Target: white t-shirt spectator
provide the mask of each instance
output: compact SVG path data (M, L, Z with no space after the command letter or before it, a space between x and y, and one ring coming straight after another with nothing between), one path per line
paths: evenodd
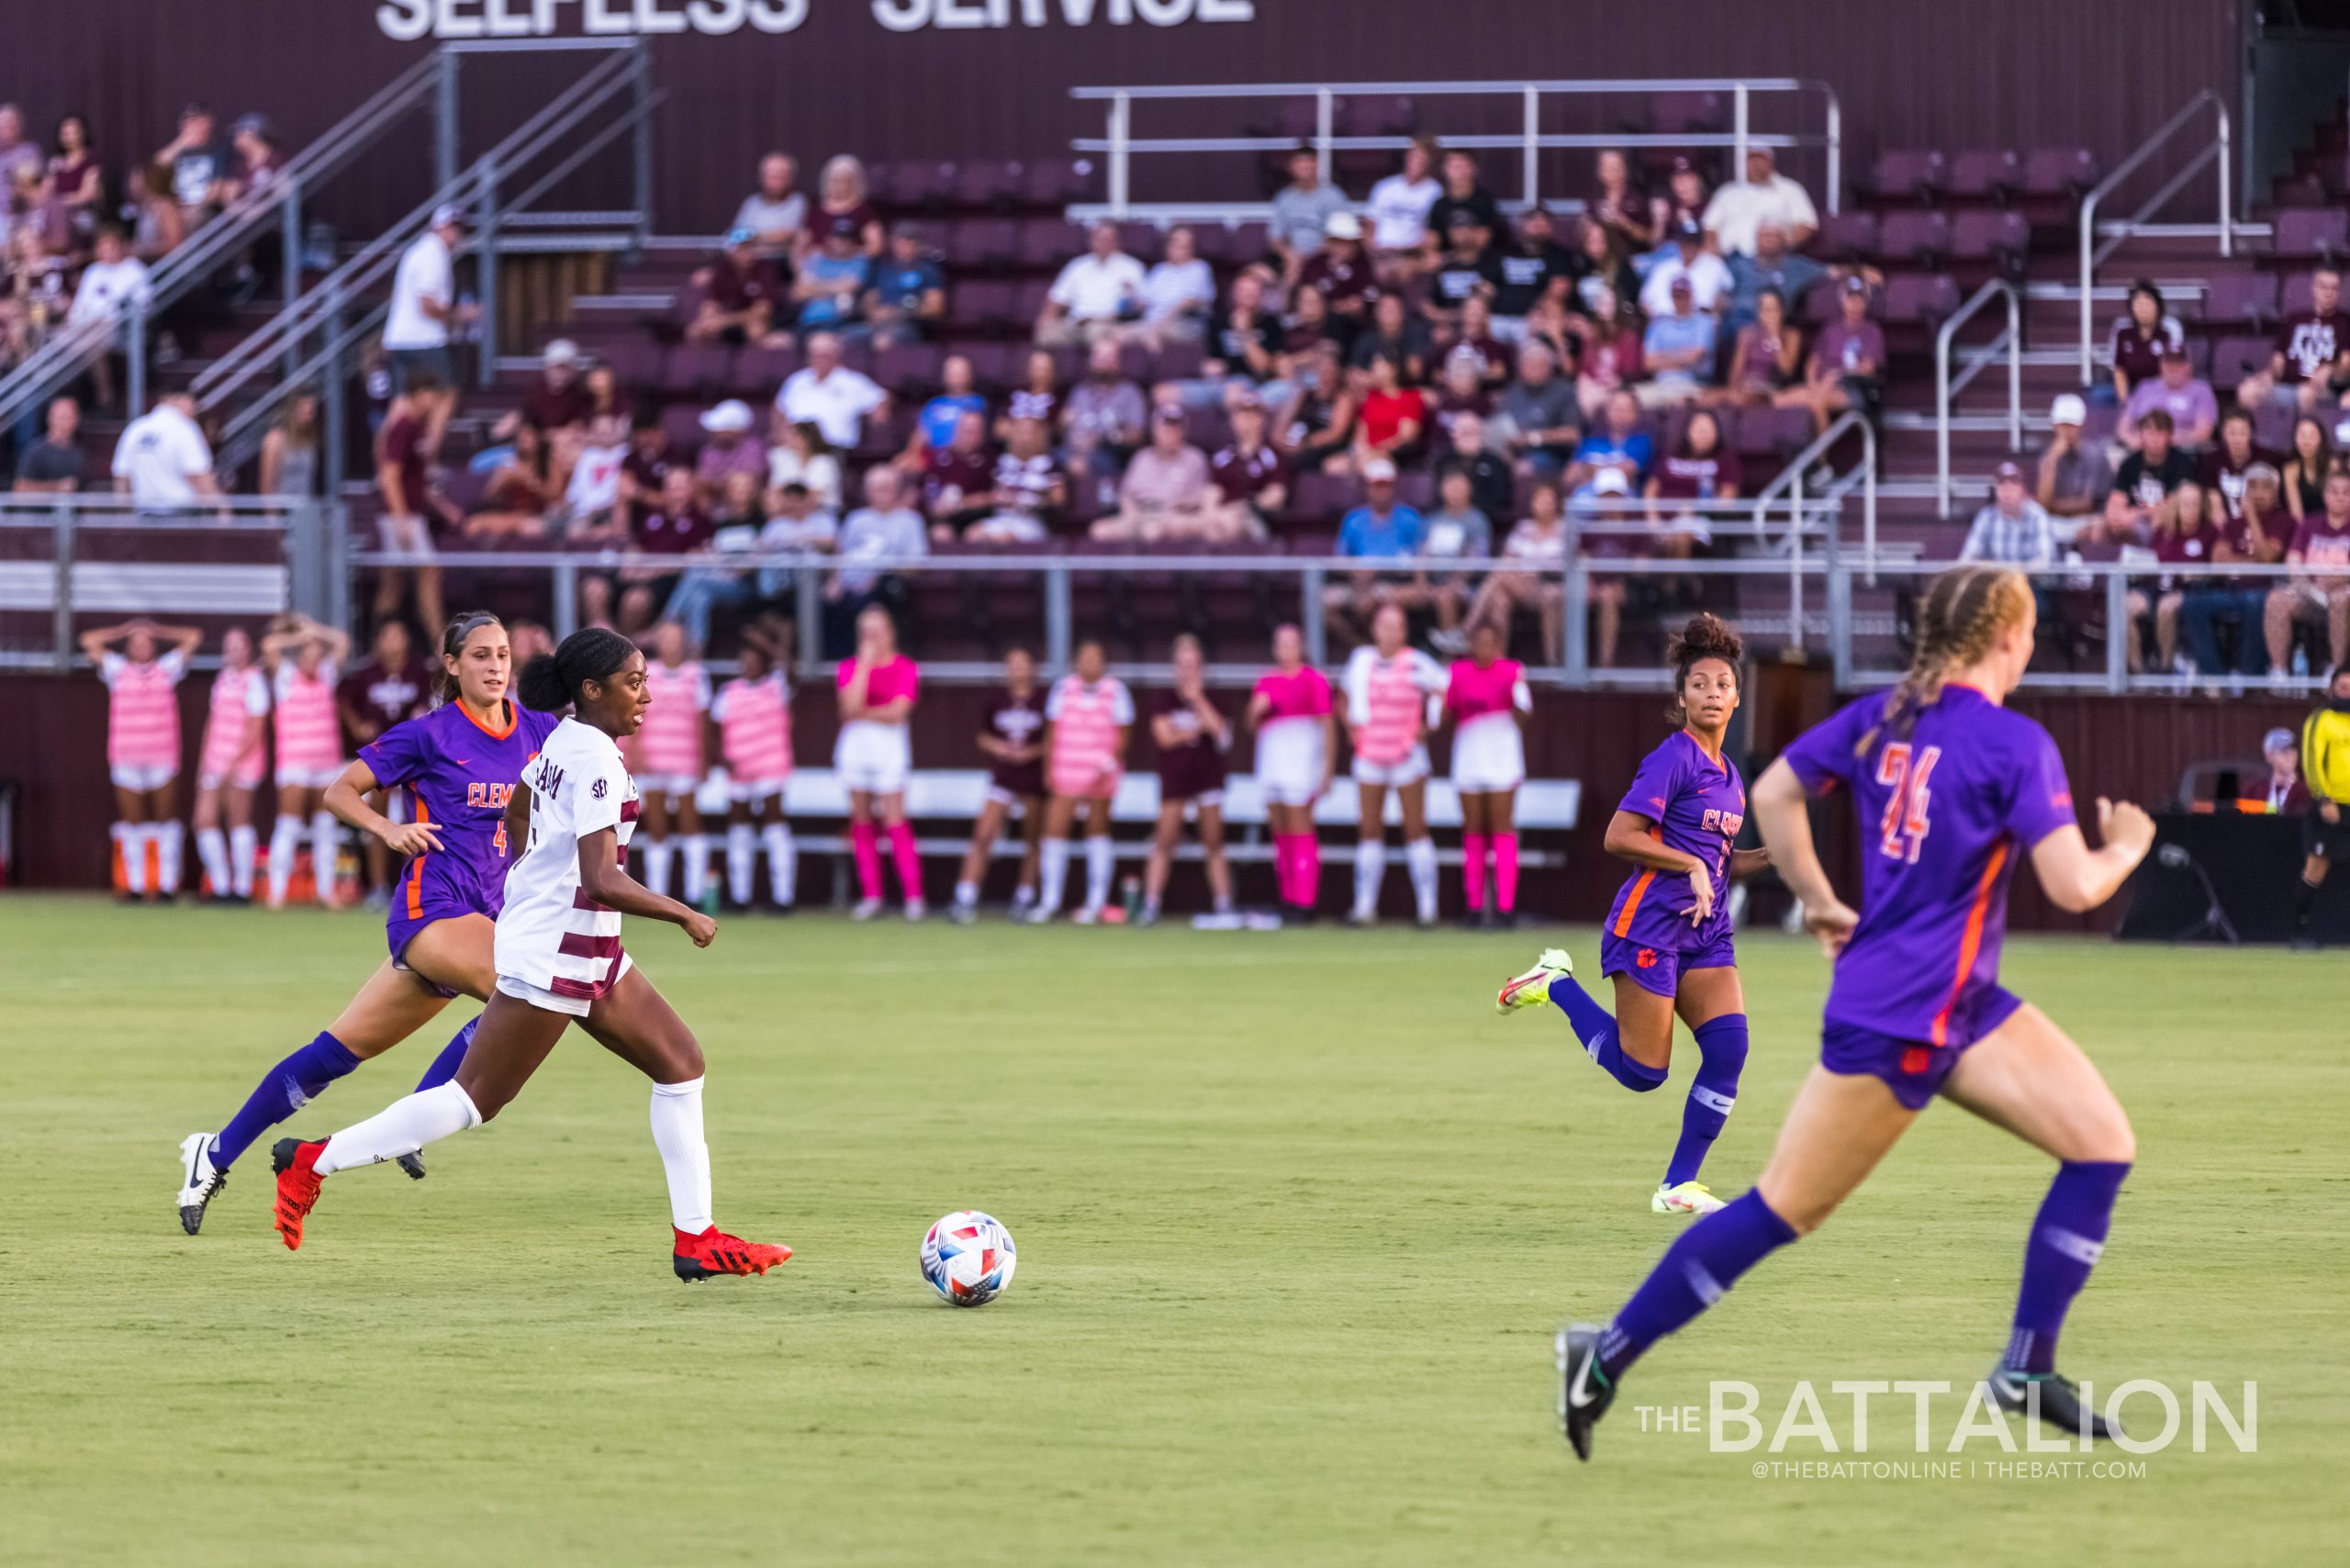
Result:
M122 432L111 465L114 476L128 480L134 504L142 508L173 508L192 505L199 498L192 480L210 474L214 464L207 442L194 420L173 405L163 404L129 423Z
M1049 291L1048 298L1077 320L1115 320L1130 301L1139 303L1144 297L1147 279L1139 262L1121 252L1104 260L1089 252L1066 263Z
M1142 287L1144 321L1154 325L1171 320L1194 308L1203 309L1213 307L1216 296L1213 273L1206 261L1196 258L1182 263L1162 261L1151 266Z
M421 302L431 299L445 308L453 304L453 260L449 247L437 232L428 230L404 251L397 264L382 342L388 352L445 347L449 341L447 325L426 312Z
M566 486L565 502L574 515L586 518L606 512L617 504L623 465L629 450L625 445L589 446L582 449Z
M1427 218L1429 210L1443 190L1440 182L1432 176L1413 183L1399 173L1378 181L1371 191L1367 209L1371 226L1371 244L1378 250L1407 250L1420 248L1427 237Z
M755 236L789 230L796 232L805 228L806 198L798 191L791 192L780 200L770 200L755 190L739 207L731 227L750 230Z
M1731 290L1734 282L1722 257L1702 250L1685 266L1676 247L1654 263L1640 289L1639 302L1641 309L1651 318L1673 313L1671 286L1676 278L1686 275L1691 281L1694 306L1699 312L1715 313L1722 298Z
M845 366L837 366L821 379L811 367L802 367L787 377L775 398L775 405L791 423L814 422L829 443L845 451L855 448L861 438L861 420L886 402L886 393L870 378Z
M778 444L768 453L768 485L778 488L796 482L803 486L820 507L836 510L841 502L842 476L839 460L830 453L820 452L803 458L799 452Z
M116 319L133 300L144 301L151 297L151 277L146 265L135 257L128 256L115 263L94 261L85 267L67 317L73 323Z
M845 566L838 575L842 587L855 593L868 589L880 574L877 569L854 566L858 562L922 555L928 553L927 534L920 513L905 509L884 512L864 507L851 513L841 529L837 550Z
M767 520L758 532L757 543L760 549L769 551L809 549L831 545L838 537L839 526L834 513L829 510L818 510L800 520L779 515Z
M1773 223L1786 230L1816 230L1819 219L1813 202L1800 184L1784 174L1774 173L1770 180L1762 185L1740 180L1722 185L1710 199L1702 219L1705 228L1714 234L1725 253L1751 255L1756 251L1755 233L1762 224Z

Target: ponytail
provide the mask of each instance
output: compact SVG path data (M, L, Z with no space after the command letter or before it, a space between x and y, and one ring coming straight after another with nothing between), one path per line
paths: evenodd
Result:
M441 662L431 673L431 704L437 708L456 700L460 688L448 662L458 658L471 634L484 626L502 626L500 617L487 611L474 611L458 615L446 625L440 641Z
M2022 618L2033 601L2028 578L2011 568L1963 565L1935 577L1919 607L1911 664L1887 700L1880 722L1863 734L1854 749L1855 757L1867 758L1883 738L1906 739L1913 730L1919 712L1937 702L1949 671L1979 662L2003 627Z
M573 633L552 654L538 654L524 664L516 687L524 707L551 713L576 704L583 686L589 680L602 682L621 667L637 650L633 643L607 628L588 628Z

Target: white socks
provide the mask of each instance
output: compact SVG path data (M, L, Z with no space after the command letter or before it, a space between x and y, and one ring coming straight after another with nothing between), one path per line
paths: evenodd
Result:
M158 867L159 890L165 899L175 897L180 888L184 850L184 824L175 820L160 824L150 824L149 833L155 837L159 846Z
M730 824L726 833L726 894L730 902L740 904L749 902L753 893L757 846L756 829L747 822Z
M678 1084L654 1083L651 1093L651 1125L654 1139L665 1167L675 1228L690 1236L713 1226L711 1165L705 1138L702 1102L703 1077Z
M251 824L232 827L229 836L231 867L229 890L240 897L250 898L252 892L257 850L257 832Z
M281 812L274 820L268 856L268 881L269 902L273 907L281 906L285 901L304 825L298 817Z
M142 825L125 822L116 822L110 831L119 852L124 872L124 890L132 897L143 896L146 886L145 836Z
M1057 913L1062 905L1071 846L1066 837L1052 837L1046 840L1042 846L1041 862L1041 888L1037 907L1046 914Z
M200 861L210 886L210 896L217 898L229 896L231 887L228 839L219 828L199 829L196 836Z
M330 812L322 810L314 813L310 820L312 861L317 901L323 906L332 907L335 903L338 822Z
M1438 873L1436 848L1431 837L1408 842L1404 847L1407 868L1415 896L1417 919L1423 924L1433 923L1438 917Z
M657 896L667 897L673 848L666 839L646 841L644 846L644 867L643 884Z
M480 1125L483 1119L466 1092L453 1081L399 1100L377 1115L331 1136L319 1156L315 1169L320 1176L358 1166L386 1161L418 1150L430 1143Z
M1114 869L1114 847L1113 839L1105 834L1089 836L1086 841L1087 887L1086 907L1099 913L1106 905L1112 890Z
M788 823L777 822L767 824L762 834L768 865L773 902L778 907L789 907L796 902L797 845ZM744 897L748 898L748 885L746 880Z
M1386 846L1383 837L1380 839L1364 839L1358 842L1355 864L1355 901L1353 913L1357 920L1368 920L1374 917L1385 867Z
M707 890L708 876L708 844L706 835L699 833L680 835L683 861L681 891L683 902L697 909L703 903Z

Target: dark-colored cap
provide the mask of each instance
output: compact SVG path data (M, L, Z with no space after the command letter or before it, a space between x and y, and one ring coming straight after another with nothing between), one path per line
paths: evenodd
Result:
M239 118L232 125L232 134L239 135L251 133L267 138L272 135L272 129L266 117L258 113L249 113Z
M1856 274L1848 276L1844 281L1843 292L1848 295L1865 295L1869 289L1869 286L1865 278Z
M1684 216L1675 226L1673 232L1676 240L1682 242L1702 242L1704 232L1701 223L1695 217Z
M2020 466L2011 459L1998 464L1995 470L1995 481L2022 483L2025 476Z
M832 215L825 222L824 238L857 238L861 231L861 225L855 216L844 213Z
M2191 357L2190 350L2183 339L2165 339L2157 351L2159 360L2186 360Z

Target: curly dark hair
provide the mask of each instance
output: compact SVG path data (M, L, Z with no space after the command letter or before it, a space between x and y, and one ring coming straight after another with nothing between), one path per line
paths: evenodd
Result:
M1693 616L1668 642L1665 658L1673 666L1675 700L1668 713L1670 722L1677 726L1687 723L1687 714L1681 695L1695 665L1709 658L1725 661L1742 688L1743 639L1724 621L1708 611Z

